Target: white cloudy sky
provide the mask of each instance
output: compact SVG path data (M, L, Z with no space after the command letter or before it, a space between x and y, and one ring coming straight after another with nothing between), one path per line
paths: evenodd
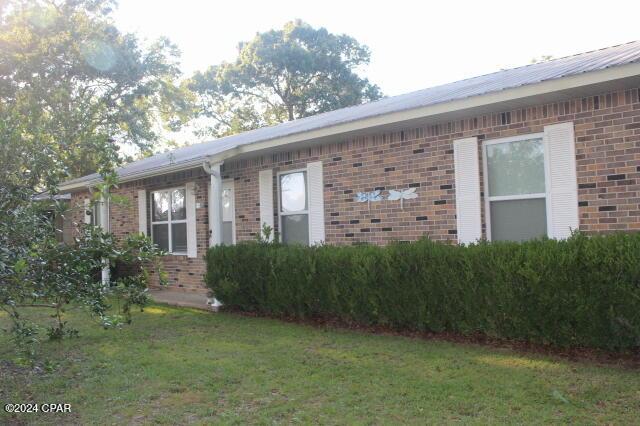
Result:
M121 0L115 19L122 30L137 32L143 38L152 39L165 35L180 47L183 55L182 66L186 73L205 68L209 65L235 59L237 42L251 39L255 33L280 27L289 20L301 19L316 27L322 26L335 33L346 33L369 46L372 52L371 64L366 70L366 76L379 85L386 95L393 95L529 63L532 58L547 55L558 57L640 39L640 1L609 0L605 2L587 0L577 1L549 0L525 1L458 0L436 1L285 0L248 1L244 0Z

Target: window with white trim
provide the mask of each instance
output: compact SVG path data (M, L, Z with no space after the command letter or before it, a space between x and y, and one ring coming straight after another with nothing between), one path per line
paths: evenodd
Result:
M177 254L187 254L187 230L185 188L175 188L170 190L155 191L151 193L151 229L153 242L162 249L170 253Z
M85 213L88 217L88 223L92 225L92 226L108 228L108 201L93 201L90 206ZM106 210L106 217L102 217L105 212Z
M307 171L297 171L279 175L278 183L279 199L279 203L280 231L282 242L289 244L295 243L309 245L309 225Z
M545 156L545 149L542 135L529 135L522 137L485 141L483 148L485 185L485 210L488 239L495 240L523 241L547 235L547 208Z
M97 226L95 227L101 226L101 219L100 215L101 211L101 202L94 202L91 208L90 215L90 224L93 226Z

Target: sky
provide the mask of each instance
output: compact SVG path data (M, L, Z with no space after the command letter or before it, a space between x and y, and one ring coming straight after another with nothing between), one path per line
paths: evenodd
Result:
M518 1L418 1L280 0L251 1L241 0L119 0L119 7L114 16L121 30L137 33L143 39L152 40L165 35L182 50L182 68L186 75L224 61L232 61L236 56L238 42L250 40L258 32L281 27L288 21L301 19L315 27L324 27L331 32L348 34L371 49L371 62L361 73L380 86L385 95L395 95L530 63L533 58L550 55L556 58L640 39L640 1L589 1L538 0L534 2Z

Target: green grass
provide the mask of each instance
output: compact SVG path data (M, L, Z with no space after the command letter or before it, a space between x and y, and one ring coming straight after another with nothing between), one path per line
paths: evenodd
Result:
M0 333L0 402L66 402L72 404L72 415L22 415L12 418L0 411L0 424L11 422L39 423L66 422L86 424L159 423L169 424L192 423L384 423L535 423L554 422L630 424L640 417L640 372L619 367L596 365L534 355L523 355L509 350L305 326L264 319L153 305L134 317L134 323L121 330L104 330L89 322L84 314L69 314L69 322L80 330L80 338L43 344L42 352L53 363L54 372L21 371L4 362L15 357L5 333ZM8 320L0 316L0 329Z

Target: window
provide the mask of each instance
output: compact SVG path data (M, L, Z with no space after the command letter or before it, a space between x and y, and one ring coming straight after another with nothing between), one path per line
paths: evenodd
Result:
M175 189L152 192L151 201L151 229L153 242L165 251L176 254L186 254L187 250L187 234L185 192L184 188Z
M101 226L101 220L100 216L101 210L101 202L94 202L91 211L90 224L93 226Z
M308 207L307 184L307 175L306 171L300 171L298 172L289 173L279 175L280 228L282 241L288 244L295 243L309 245L309 228Z
M545 159L543 140L541 134L525 138L511 138L485 142L484 149L485 182L487 226L488 237L492 240L500 240L521 241L540 237L547 234Z
M107 224L103 224L103 220L102 216L105 203L104 201L95 201L88 212L90 216L89 222L92 226L101 227Z
M235 211L234 200L233 181L223 182L222 187L222 243L226 245L231 245L235 243Z

